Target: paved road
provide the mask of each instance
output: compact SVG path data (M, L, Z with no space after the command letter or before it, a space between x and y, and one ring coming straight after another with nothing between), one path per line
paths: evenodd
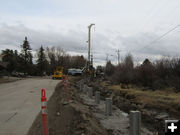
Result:
M41 105L40 100L41 93L40 93L42 88L45 88L47 92L46 94L48 98L51 96L57 83L60 81L58 80L45 79L37 78L30 78L32 79L27 79L9 83L0 84L0 135L26 135L33 122L40 110Z

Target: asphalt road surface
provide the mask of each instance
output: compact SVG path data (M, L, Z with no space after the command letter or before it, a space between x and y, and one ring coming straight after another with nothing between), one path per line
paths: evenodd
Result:
M41 89L44 88L46 89L46 94L48 99L52 94L54 90L56 85L60 80L45 79L37 78L30 78L32 79L27 79L9 83L0 84L0 135L26 135L33 122L37 115L41 110L41 104L40 100L41 96Z

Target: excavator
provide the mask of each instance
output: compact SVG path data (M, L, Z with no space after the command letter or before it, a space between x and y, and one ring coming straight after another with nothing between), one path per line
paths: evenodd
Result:
M53 76L52 74L52 79L63 79L65 75L63 73L63 67L57 67L56 70L55 69Z

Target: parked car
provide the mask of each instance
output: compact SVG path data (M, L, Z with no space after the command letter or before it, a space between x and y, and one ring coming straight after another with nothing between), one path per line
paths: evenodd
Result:
M20 72L16 72L14 71L10 74L14 77L25 77L25 74Z
M81 75L82 74L82 70L80 69L76 69L72 68L74 69L68 69L68 75L76 76L77 75Z

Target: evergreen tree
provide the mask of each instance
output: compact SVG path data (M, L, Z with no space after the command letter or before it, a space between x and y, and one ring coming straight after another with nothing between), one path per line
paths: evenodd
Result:
M110 60L109 61L108 60L106 64L105 71L106 75L110 76L111 75L114 73L114 69L115 69L114 65L112 64Z
M37 56L38 56L37 63L37 67L40 74L42 77L44 70L45 72L46 68L47 61L45 57L44 48L43 49L42 45L37 53L38 53Z
M23 45L21 45L22 49L22 54L21 55L23 59L23 63L22 64L24 73L26 74L29 73L30 75L31 71L31 68L33 64L32 61L33 56L32 56L31 52L31 48L27 39L27 37L25 37L25 39L23 43Z
M3 62L8 62L7 68L8 72L10 72L11 73L15 68L14 54L13 50L7 49L6 50L2 50L3 60L2 58Z
M14 65L15 71L18 71L17 64L18 66L18 57L19 59L18 51L16 49L14 52Z

